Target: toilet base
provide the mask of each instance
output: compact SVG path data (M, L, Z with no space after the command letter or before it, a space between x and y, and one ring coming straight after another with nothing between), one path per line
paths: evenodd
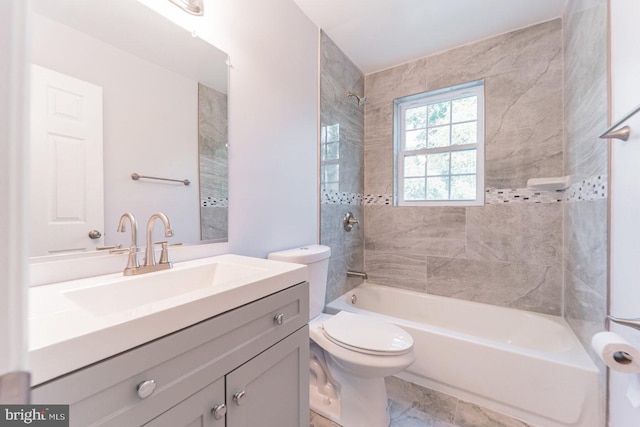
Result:
M324 368L328 368L331 377L330 382L334 384L339 384L338 388L334 393L332 388L328 388L322 377L319 382L314 373L315 369L312 369L312 380L310 384L310 406L311 410L328 419L344 427L388 427L390 419L388 411L388 406L386 388L383 377L365 378L352 375L345 376L342 370L337 367L330 355L320 362Z

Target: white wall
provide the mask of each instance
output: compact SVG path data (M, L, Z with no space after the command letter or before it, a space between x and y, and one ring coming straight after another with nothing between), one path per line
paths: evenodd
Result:
M129 245L129 233L115 233L119 219L123 212L132 212L138 220L142 231L147 218L156 211L162 211L170 218L176 241L189 242L199 241L199 222L197 106L197 82L153 64L43 16L33 14L33 49L32 62L102 87L104 95L104 146L105 220L104 228L105 244L122 243L124 247ZM191 180L192 185L169 184L143 180L133 182L129 176L133 172L145 175ZM165 240L161 235L161 227L156 227L157 240ZM139 235L139 244L144 245L143 234Z
M255 256L263 256L270 251L317 242L318 236L318 113L319 98L318 83L318 30L291 0L241 0L231 2L229 44L221 47L229 53L231 58L230 87L230 243L232 251Z
M0 3L0 50L2 57L0 61L0 207L0 234L2 241L0 248L0 377L9 372L24 370L26 366L25 358L27 343L25 332L26 306L26 228L24 212L26 199L24 179L25 175L26 146L23 142L26 136L26 113L23 102L27 94L28 60L26 46L25 30L28 26L27 11L28 2L2 1ZM0 403L19 402L10 397L0 386Z
M229 243L231 252L254 256L265 256L269 251L318 242L318 174L317 169L318 101L318 30L291 0L263 0L205 1L205 17L191 17L174 7L154 6L150 0L141 1L162 12L226 52L230 55L229 139L230 143L229 162Z
M640 113L625 122L632 130L628 141L611 140L611 187L610 192L611 208L610 231L610 313L616 317L627 318L640 318L640 287L637 280L640 275L640 265L638 261L640 257L640 225L637 220L640 215L640 171L637 166L640 156ZM610 6L611 60L611 119L616 122L640 103L640 82L638 78L640 71L640 57L637 46L640 30L637 23L640 12L640 4L635 0L611 0ZM636 380L635 375L622 374L611 370L609 380L609 427L623 427L640 425L640 407L634 407L628 398L628 386ZM619 334L636 348L640 348L640 332L630 328L610 323L610 330ZM635 393L640 392L640 387L634 386Z

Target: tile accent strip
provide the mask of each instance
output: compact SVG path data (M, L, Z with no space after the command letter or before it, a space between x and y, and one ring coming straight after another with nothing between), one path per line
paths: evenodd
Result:
M532 190L528 188L488 189L485 193L485 205L491 205L513 203L548 203L590 201L608 197L607 175L598 175L573 184L567 189L561 192ZM393 194L370 194L364 195L355 193L337 192L321 190L321 204L361 205L384 205L393 206Z
M591 201L608 197L608 175L597 175L599 176L592 177L573 184L565 191L566 195L566 202Z
M201 202L200 206L203 207L228 207L228 198L223 198L205 197L201 197Z
M393 194L385 194L379 195L371 194L367 194L364 199L364 205L393 205Z
M564 199L564 192L548 191L543 191L533 190L526 188L514 188L512 189L488 189L485 193L485 204L488 205L511 203L553 203L562 202Z
M321 204L328 204L351 205L363 205L363 195L358 193L338 192L330 191L322 189L321 192Z

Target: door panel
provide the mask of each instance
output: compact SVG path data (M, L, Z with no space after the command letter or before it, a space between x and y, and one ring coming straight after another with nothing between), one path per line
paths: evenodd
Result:
M227 427L297 427L308 423L308 359L308 328L304 327L227 375L227 385L226 390L228 407L227 418ZM244 392L243 398L238 402L234 397L239 392Z
M104 241L103 237L92 239L88 233L93 230L104 231L103 182L103 161L102 88L94 85L33 64L32 69L31 124L31 218L30 255L35 256L64 252L76 252L93 250Z
M224 416L218 419L213 415L212 410L218 405L224 402L225 395L224 390L224 378L221 378L216 381L153 420L145 425L145 427L164 427L168 426L175 427L225 427L225 420Z

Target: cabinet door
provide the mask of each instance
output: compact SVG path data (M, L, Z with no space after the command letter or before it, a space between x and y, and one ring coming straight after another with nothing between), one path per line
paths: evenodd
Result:
M225 409L220 408L215 414L214 411L220 405L224 405L225 391L223 377L198 392L162 414L143 426L148 427L225 427Z
M308 425L309 403L308 367L309 355L309 342L308 327L305 326L227 375L227 400L228 404L227 427L297 427Z

